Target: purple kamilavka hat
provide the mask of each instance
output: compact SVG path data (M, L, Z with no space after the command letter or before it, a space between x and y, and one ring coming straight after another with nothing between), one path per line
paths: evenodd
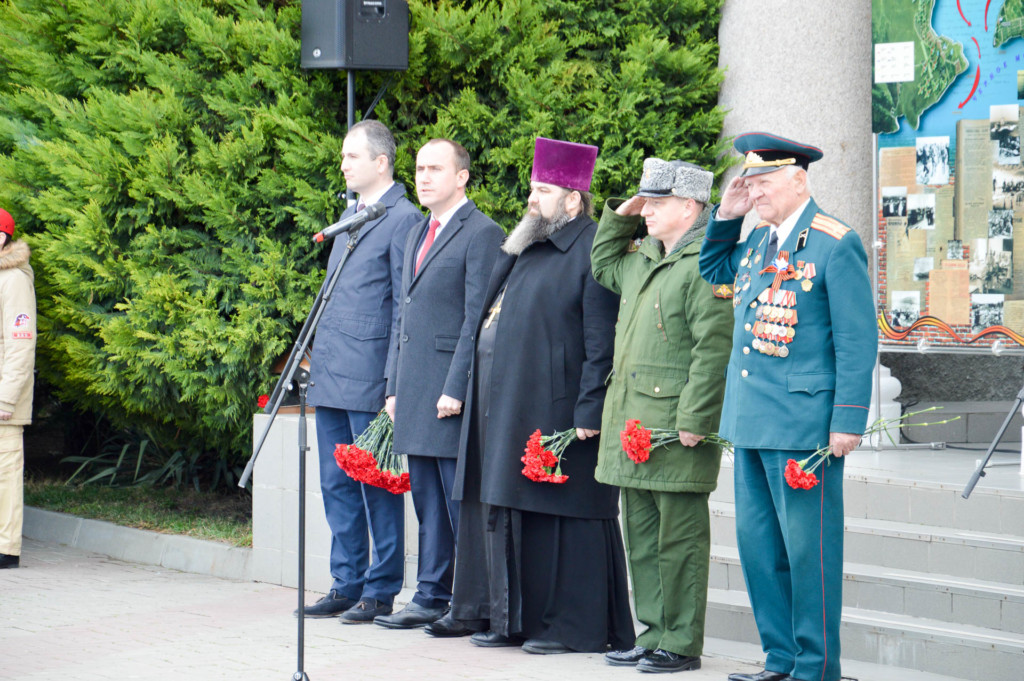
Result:
M596 146L538 137L535 142L535 153L531 181L547 183L578 191L589 191L596 161L598 150Z

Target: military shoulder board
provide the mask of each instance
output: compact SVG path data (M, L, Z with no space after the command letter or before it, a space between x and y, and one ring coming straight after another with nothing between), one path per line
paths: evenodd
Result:
M766 221L762 221L756 225L754 229L757 230L765 227L769 227L771 223L770 223Z
M819 213L812 219L811 227L816 230L826 233L836 239L841 239L846 233L850 231L850 228L834 218Z

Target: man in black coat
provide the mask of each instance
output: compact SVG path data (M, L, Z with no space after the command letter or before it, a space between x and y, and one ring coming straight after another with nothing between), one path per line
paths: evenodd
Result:
M394 422L394 449L407 455L413 504L419 523L418 587L412 601L400 612L375 618L375 623L390 628L413 628L431 623L445 615L451 598L459 509L452 493L463 403L466 395L474 346L474 325L482 307L485 287L504 232L466 197L470 158L463 146L449 140L431 140L419 150L416 163L416 183L419 200L430 212L429 217L410 231L405 250L398 331L392 341L393 362L388 376L386 409Z
M597 483L594 478L606 378L611 368L618 298L596 283L591 273L589 254L596 230L589 191L597 147L537 138L528 212L503 244L486 292L487 308L478 321L475 360L460 453L456 492L462 500L462 526L476 528L483 538L461 544L453 614L478 631L470 640L480 646L522 645L524 651L542 654L633 647L634 634L628 599L624 550L618 520L618 488ZM545 435L574 428L579 439L567 448L560 466L565 482L537 482L524 475L521 457L530 434L538 429Z

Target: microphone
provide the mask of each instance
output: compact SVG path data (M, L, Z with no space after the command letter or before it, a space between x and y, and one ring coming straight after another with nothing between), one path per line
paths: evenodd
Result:
M381 202L377 202L366 207L361 211L324 229L313 237L314 241L318 243L354 229L360 227L366 223L381 217L386 213L385 205Z

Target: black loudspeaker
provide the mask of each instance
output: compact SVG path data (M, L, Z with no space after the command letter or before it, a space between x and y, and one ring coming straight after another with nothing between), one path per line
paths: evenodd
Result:
M302 0L301 67L309 69L387 70L408 70L408 57L409 9L405 0Z

